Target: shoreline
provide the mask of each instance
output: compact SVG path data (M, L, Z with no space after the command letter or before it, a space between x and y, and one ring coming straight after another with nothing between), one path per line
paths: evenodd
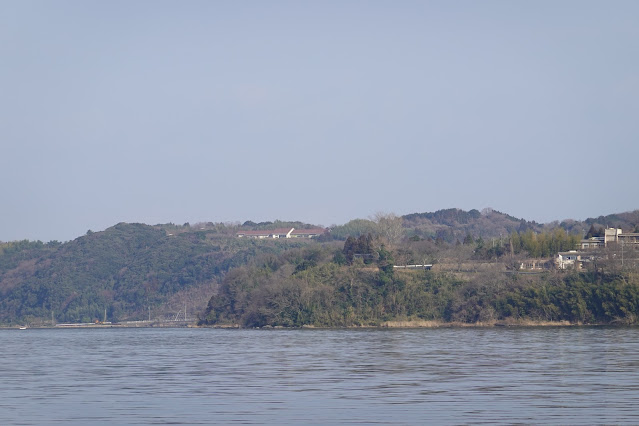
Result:
M414 320L410 321L387 321L379 325L380 328L469 328L474 327L481 328L504 327L557 327L603 325L611 325L609 324L594 324L572 323L568 321L545 321L523 320L499 320L470 323L454 322L446 322L434 320L429 321L423 320Z
M248 328L244 328L237 324L199 325L194 325L195 328L232 329L281 330L311 329L322 330L345 330L368 329L399 329L432 328L497 328L502 327L517 328L540 327L629 327L636 326L639 324L612 323L572 323L568 321L544 321L522 320L498 320L487 322L466 323L458 322L448 322L432 320L407 320L403 321L387 321L383 322L378 325L360 325L328 327L309 325L304 325L300 327L268 326Z
M0 329L81 329L94 329L98 328L102 329L133 328L195 328L197 327L196 323L178 322L161 322L133 321L129 323L107 323L103 324L87 323L68 323L52 325L0 325Z
M539 327L628 327L637 326L637 324L615 323L572 323L568 321L538 321L522 319L518 320L508 319L474 323L448 322L433 320L404 320L386 321L376 325L357 325L337 327L326 327L310 325L304 325L300 327L270 326L247 328L242 327L238 324L198 325L194 323L172 324L161 324L155 323L147 324L68 324L52 326L48 325L36 326L27 326L26 329L102 329L133 328L196 328L229 329L280 330L295 330L306 329L329 330L384 329L450 328L497 328L501 327L516 328ZM15 325L11 326L0 325L0 330L25 330L24 326Z

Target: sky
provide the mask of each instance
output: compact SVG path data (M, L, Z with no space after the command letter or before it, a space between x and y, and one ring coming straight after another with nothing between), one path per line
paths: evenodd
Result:
M306 1L94 1L0 1L0 240L73 240L90 230L100 231L120 222L163 223L295 220L327 226L383 212L405 214L456 207L464 210L490 208L537 222L594 217L639 209L637 166L639 155L639 2L633 1Z

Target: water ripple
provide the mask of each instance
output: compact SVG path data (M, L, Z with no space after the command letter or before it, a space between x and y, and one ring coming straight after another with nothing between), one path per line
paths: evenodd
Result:
M117 329L0 331L2 363L0 370L0 423L29 425L50 424L303 424L426 424L639 424L639 328L501 328L493 329L330 330Z

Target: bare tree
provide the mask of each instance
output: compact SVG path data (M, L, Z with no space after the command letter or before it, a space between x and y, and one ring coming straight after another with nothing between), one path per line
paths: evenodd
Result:
M385 239L390 245L395 245L400 242L404 234L403 223L403 219L394 213L388 213L378 212L373 216L373 220L377 225L378 231L381 237Z

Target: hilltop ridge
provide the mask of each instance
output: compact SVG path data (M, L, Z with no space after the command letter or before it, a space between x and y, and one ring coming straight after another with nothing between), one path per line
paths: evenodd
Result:
M445 209L430 213L415 213L402 216L383 215L369 219L354 219L317 237L283 241L236 238L238 231L280 228L313 229L319 226L295 221L227 223L169 224L148 225L137 223L120 223L103 231L92 232L68 242L17 241L0 244L0 323L18 322L89 322L103 318L105 309L110 320L174 317L187 303L189 313L202 312L212 294L216 293L228 277L243 269L269 267L272 272L281 264L289 264L293 272L338 262L346 241L370 235L379 242L371 253L378 260L380 241L387 241L388 258L401 263L444 262L449 259L455 262L496 260L508 254L507 237L513 233L526 233L527 240L517 238L516 255L529 249L531 235L562 231L539 254L574 241L564 235L580 238L590 226L615 226L633 232L639 225L639 210L579 221L569 220L547 224L539 224L489 209L477 210ZM491 246L482 243L491 239Z

